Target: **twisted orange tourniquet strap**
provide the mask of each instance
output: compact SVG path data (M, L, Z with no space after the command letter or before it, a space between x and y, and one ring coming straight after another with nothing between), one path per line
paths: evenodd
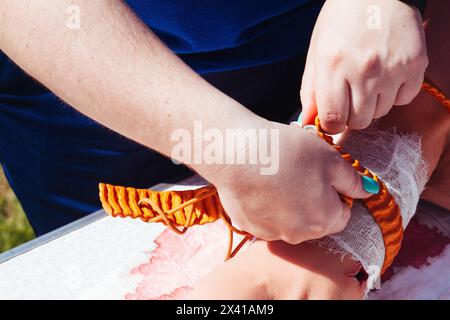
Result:
M160 222L166 225L175 232L179 234L185 233L188 228L194 225L201 225L214 222L222 217L229 231L229 241L226 259L233 257L247 241L253 237L249 234L233 227L230 219L221 204L216 188L210 185L195 190L177 191L156 191L145 189L137 189L129 187L115 186L109 184L99 183L99 196L103 207L106 212L114 217L124 217L139 218L146 222ZM233 234L235 233L246 236L241 241L233 251Z
M450 113L450 100L443 92L443 91L438 88L434 83L429 80L427 80L422 84L422 89L427 92L435 98L442 106L446 108L449 113Z
M393 260L399 251L403 237L402 217L400 213L400 210L393 197L388 191L384 183L375 175L361 165L358 160L353 159L350 154L344 151L342 147L334 144L332 137L326 135L320 125L319 117L317 116L315 120L315 124L319 136L327 142L340 153L343 158L349 162L358 172L375 180L379 183L380 187L379 193L368 198L362 200L364 204L374 218L380 228L383 238L385 249L385 256L381 272L382 273L392 264ZM351 207L353 203L353 199L341 195L341 199Z
M315 120L315 124L319 136L341 153L342 157L351 163L354 168L362 174L370 177L376 180L380 186L380 191L378 194L362 200L366 207L371 213L380 228L383 238L385 249L385 257L381 272L383 274L391 264L398 253L400 249L403 236L402 218L399 208L392 195L390 195L384 183L376 176L361 166L358 160L354 160L348 153L344 152L341 146L334 145L332 138L326 135L320 125L318 115ZM450 112L450 99L434 84L430 80L425 80L421 88L433 97L444 107ZM351 207L354 199L342 196L340 198Z
M230 219L222 206L215 187L210 185L195 190L179 191L157 191L118 186L99 183L99 196L103 207L107 213L113 216L139 218L146 222L162 222L178 234L183 234L190 226L210 223L222 218L228 227L229 233L229 241L226 259L233 257L252 236L233 227ZM380 192L366 199L362 200L373 216L382 233L385 247L385 258L382 268L382 273L390 265L400 249L403 234L402 219L399 208L394 199L389 193L383 182L376 176L360 165L359 161L354 159L339 146L334 144L332 138L323 132L318 117L316 117L315 124L319 136L326 141L334 148L362 174L375 179L380 185ZM450 112L450 100L432 82L426 81L423 85L423 89L432 95ZM233 251L233 236L234 232L246 236ZM354 199L342 196L341 199L351 207Z

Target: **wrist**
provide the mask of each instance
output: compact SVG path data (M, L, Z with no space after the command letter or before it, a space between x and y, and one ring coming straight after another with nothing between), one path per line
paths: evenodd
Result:
M260 174L259 152L267 153L267 150L257 150L266 144L270 144L274 137L270 132L273 127L271 122L254 114L245 112L227 123L226 119L222 119L224 123L220 123L220 128L206 127L196 131L194 135L192 151L192 160L191 168L216 186L231 186L232 182L238 179L244 179L246 174ZM264 138L267 141L259 141ZM266 132L261 134L262 130Z

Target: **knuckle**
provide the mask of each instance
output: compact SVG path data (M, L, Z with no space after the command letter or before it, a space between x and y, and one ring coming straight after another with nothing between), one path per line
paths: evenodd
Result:
M402 68L396 70L407 70L410 72L417 72L417 70L425 70L429 63L428 55L427 54L426 49L416 49L418 50L408 52L404 52L399 55L395 60L394 66Z
M331 49L327 46L323 46L325 47L319 47L317 53L317 58L319 62L324 64L332 69L336 69L342 62L345 56L345 55L341 50L337 48Z
M362 57L361 68L363 75L363 77L378 77L382 74L383 70L382 63L381 59L379 55L375 53L369 53L365 55Z
M324 224L323 220L321 223L318 222L310 224L309 229L309 237L312 239L318 239L322 238L328 234L329 226ZM327 219L331 218L328 215Z

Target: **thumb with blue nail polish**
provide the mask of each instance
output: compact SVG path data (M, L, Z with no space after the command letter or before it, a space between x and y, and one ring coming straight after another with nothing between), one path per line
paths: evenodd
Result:
M378 194L380 190L380 188L379 183L372 178L371 178L367 176L362 176L363 186L364 190L369 193L372 194Z
M333 177L334 182L333 185L338 193L345 196L356 199L360 199L367 198L375 194L378 194L380 190L380 187L377 181L369 177L362 175L357 171L345 160L341 158L343 161L337 160L339 162L335 168L340 168L334 170L335 175Z

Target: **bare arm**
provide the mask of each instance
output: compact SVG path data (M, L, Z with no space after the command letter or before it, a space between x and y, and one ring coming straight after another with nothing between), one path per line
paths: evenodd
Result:
M83 113L110 128L132 139L169 156L171 150L170 133L177 128L191 129L195 119L216 128L249 127L262 120L210 85L189 68L168 49L159 40L135 15L121 0L77 0L81 14L81 29L73 30L66 26L67 8L74 2L69 0L41 0L37 1L15 0L3 0L0 5L0 48L27 72L41 82L62 99Z

